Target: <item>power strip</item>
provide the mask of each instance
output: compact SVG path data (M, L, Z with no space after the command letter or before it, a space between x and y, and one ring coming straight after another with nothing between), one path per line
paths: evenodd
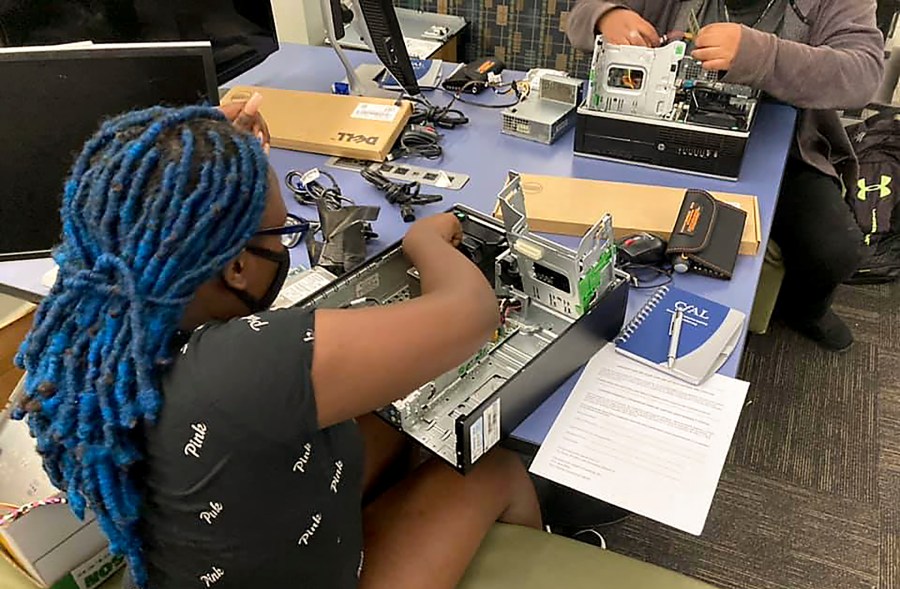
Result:
M385 163L379 164L364 160L336 157L331 157L326 162L326 166L338 169L359 172L370 166L375 166L387 179L402 181L415 181L421 184L451 190L461 190L469 180L470 176L463 174L405 164Z

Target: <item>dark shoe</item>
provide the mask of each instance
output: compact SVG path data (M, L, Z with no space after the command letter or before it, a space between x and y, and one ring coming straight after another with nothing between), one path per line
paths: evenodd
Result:
M822 317L817 320L809 322L800 322L788 320L788 324L797 331L829 350L837 352L847 351L853 343L854 339L851 331L844 322L830 308Z

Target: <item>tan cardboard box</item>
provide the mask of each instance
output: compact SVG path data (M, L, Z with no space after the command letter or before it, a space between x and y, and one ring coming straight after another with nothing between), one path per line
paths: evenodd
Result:
M222 104L249 99L255 91L264 96L260 110L269 127L272 147L373 161L384 161L408 121L412 111L411 103L405 101L399 102L389 99L369 98L246 86L239 86L231 89L221 100Z
M61 579L53 584L50 589L111 589L120 589L122 574L118 575L118 584L111 580L108 585L104 585L105 581L115 576L117 572L124 568L125 562L123 557L110 555L108 549L104 549L72 570ZM48 586L41 581L31 577L13 562L10 556L3 552L0 561L0 586L4 589L47 589Z
M107 543L93 514L86 512L84 521L78 520L66 504L38 507L0 529L0 557L7 562L0 570L0 587L14 587L13 579L27 578L37 587L84 588L86 581L101 581L122 566L123 561L110 556L107 551ZM0 495L5 502L20 505L53 496L58 493L43 470L42 461L25 422L9 420L7 415L0 414Z
M0 589L94 589L124 566L124 558L112 556L108 551L106 542L93 515L88 512L84 521L78 521L65 504L37 508L0 530ZM14 392L18 395L23 392L17 385L21 372L12 369L12 356L31 324L31 306L7 316L11 323L0 330L0 498L9 503L22 504L57 494L46 475L25 422L10 422L8 401Z
M533 231L581 237L606 212L612 215L616 239L644 230L667 240L670 235L686 189L590 180L562 177L521 174L529 226ZM748 212L739 252L743 255L754 255L758 252L761 240L759 211L756 196L716 192L712 194L715 198L738 207ZM494 217L501 218L500 208L495 208Z
M3 407L23 373L15 367L14 360L21 343L32 326L33 314L31 310L34 306L26 306L4 317L0 315L0 408ZM3 325L6 321L10 321L8 325Z

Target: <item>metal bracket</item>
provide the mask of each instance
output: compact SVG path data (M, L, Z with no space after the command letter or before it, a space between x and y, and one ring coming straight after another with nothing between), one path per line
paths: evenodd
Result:
M471 178L467 175L459 173L396 162L374 163L370 161L339 157L331 157L326 162L326 166L349 171L358 172L370 167L376 169L389 179L408 182L415 181L421 184L449 190L461 190Z
M524 197L520 176L515 172L510 172L506 184L498 196L498 200L511 250L516 259L524 293L538 301L570 317L578 317L588 310L595 300L613 284L615 252L612 218L609 214L604 215L582 238L576 252L531 232L528 226Z

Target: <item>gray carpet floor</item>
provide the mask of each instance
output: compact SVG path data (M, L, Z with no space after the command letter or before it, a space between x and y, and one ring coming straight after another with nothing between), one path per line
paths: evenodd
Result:
M857 342L846 355L828 354L776 322L765 336L751 336L740 375L752 384L704 533L697 538L637 516L601 529L609 548L689 575L723 589L900 589L900 284L889 286L841 287L834 309L853 327Z

